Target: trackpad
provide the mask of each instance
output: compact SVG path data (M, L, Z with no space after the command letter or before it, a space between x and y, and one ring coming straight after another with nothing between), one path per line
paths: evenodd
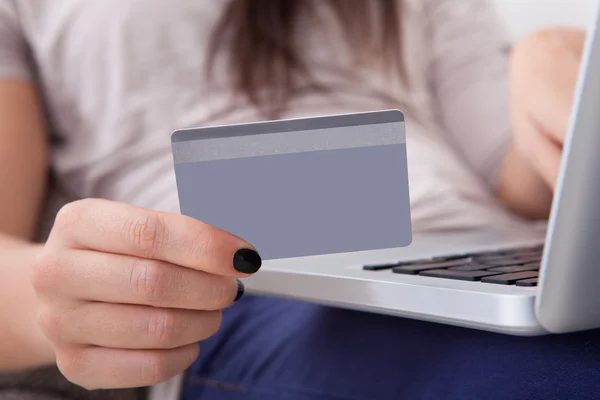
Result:
M254 245L265 260L402 247L409 245L412 240L404 118L399 110L365 113L182 130L172 133L172 143L180 207L182 213L240 236Z

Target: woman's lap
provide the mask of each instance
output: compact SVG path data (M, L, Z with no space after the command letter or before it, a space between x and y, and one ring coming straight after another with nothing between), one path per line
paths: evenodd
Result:
M255 399L268 400L325 399L329 400L446 399L596 399L600 398L600 331L536 338L515 337L385 316L331 308L291 301L253 297L247 297L225 312L223 327L218 334L201 345L201 357L191 369L185 389L185 400Z

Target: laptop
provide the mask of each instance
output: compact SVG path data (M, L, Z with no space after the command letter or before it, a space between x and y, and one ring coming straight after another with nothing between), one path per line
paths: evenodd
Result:
M600 328L600 32L597 28L600 9L595 26L589 30L556 192L548 225L530 230L490 230L435 235L413 236L411 245L390 249L299 257L265 261L260 272L245 281L248 292L256 294L301 300L332 306L391 315L521 336L553 334Z

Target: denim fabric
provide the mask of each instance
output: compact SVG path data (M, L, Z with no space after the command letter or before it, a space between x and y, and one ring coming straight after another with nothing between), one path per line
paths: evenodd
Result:
M566 335L531 338L516 337L392 317L332 308L292 301L254 297L247 297L225 312L223 326L219 334L201 344L201 355L187 375L183 396L185 400L234 400L238 399L267 400L378 400L399 399L422 400L458 399L465 400L476 399L497 400L600 399L600 330Z

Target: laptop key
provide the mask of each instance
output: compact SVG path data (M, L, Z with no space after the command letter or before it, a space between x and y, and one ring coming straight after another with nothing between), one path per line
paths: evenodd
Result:
M372 271L379 271L391 269L399 265L396 263L391 263L389 264L381 264L365 265L363 266L363 270Z
M506 273L512 273L528 271L537 271L540 267L536 265L514 265L512 266L506 266L491 268L489 268L489 271L492 271Z
M508 260L512 260L516 259L512 256L500 255L481 255L479 256L474 256L473 259L477 261L484 262L491 262Z
M448 268L449 270L460 271L474 271L485 270L490 268L490 265L477 263L473 263L471 264Z
M482 282L489 283L508 285L514 284L518 281L526 279L534 278L538 278L538 271L525 271L516 273L496 275L482 278Z
M458 280L473 281L477 281L484 277L500 274L499 272L485 271L461 271L446 269L439 269L437 270L429 270L421 272L419 275L422 276L451 279Z
M453 255L437 256L432 258L431 261L443 261L462 260L469 260L470 258L468 255L464 254L457 254Z
M430 259L426 260L420 259L422 260L416 260L399 262L395 262L383 264L364 265L362 270L375 271L379 271L384 270L391 269L398 266L407 265L415 265L425 263L430 263L431 261Z
M540 262L542 258L541 255L537 255L531 256L533 255L529 255L527 256L515 257L516 262L524 264L527 263Z
M507 266L511 266L523 264L523 263L513 259L507 259L509 260L499 261L481 261L477 260L477 261L490 266L490 268L497 267Z
M516 286L527 287L533 287L538 285L538 279L537 277L535 278L531 278L517 281L516 284Z
M447 261L442 259L438 260L435 258L431 259L420 259L407 261L403 261L383 264L363 265L363 270L372 271L379 271L384 270L391 269L395 267L407 266L411 266L422 265ZM470 262L470 259L463 256L459 258L449 258L448 261L461 261L461 265Z
M510 251L506 252L507 255L518 256L526 256L541 255L542 253L541 249L517 249Z
M470 256L475 258L484 257L488 257L503 256L505 255L505 251L501 250L493 250L495 251L491 251L479 252L469 253Z
M436 269L447 268L457 266L466 265L470 263L469 259L461 259L457 260L438 262L432 262L419 264L399 266L392 268L392 272L402 274L408 274L415 275L423 271Z

